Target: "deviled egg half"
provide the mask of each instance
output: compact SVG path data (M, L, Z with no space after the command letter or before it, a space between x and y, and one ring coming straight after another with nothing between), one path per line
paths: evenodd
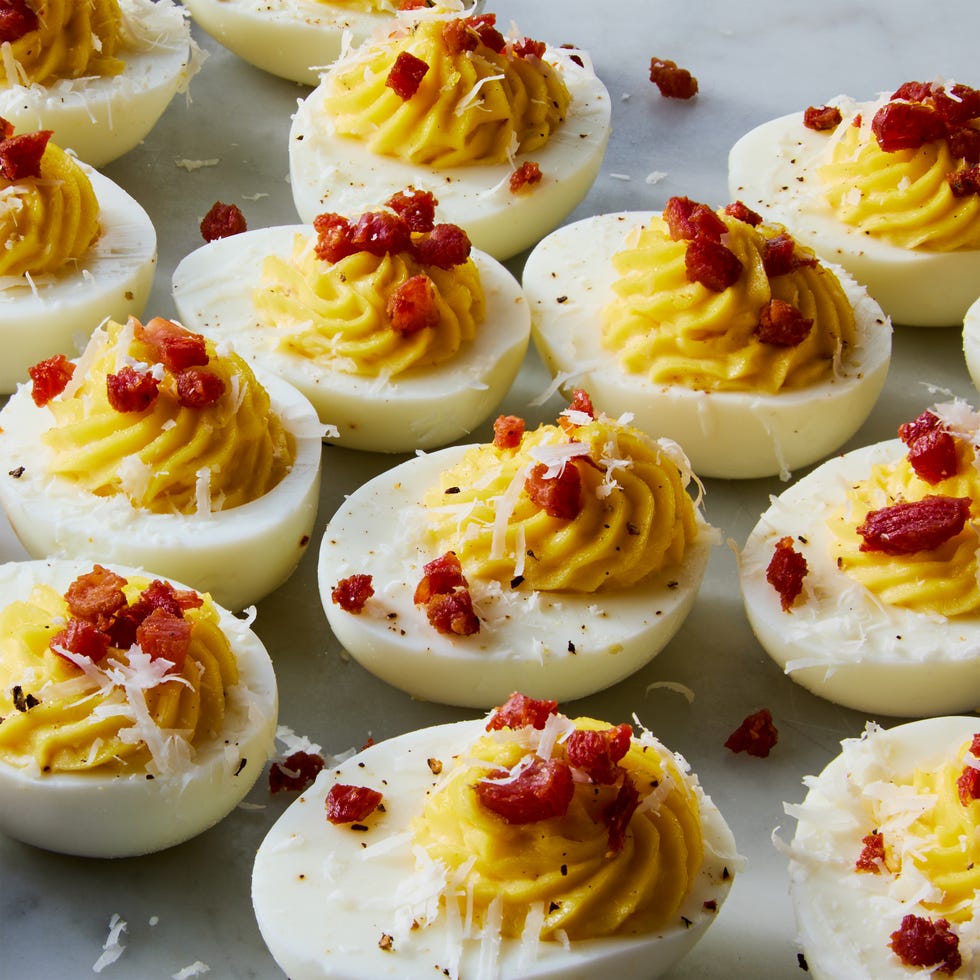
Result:
M130 315L141 315L151 290L157 259L155 230L143 207L118 185L88 165L79 162L52 141L50 131L15 133L7 120L0 120L0 160L5 160L4 176L0 177L0 243L0 345L4 351L0 367L0 393L12 393L18 383L27 380L29 366L60 352L81 350L93 330L107 317L124 320Z
M201 833L227 816L248 792L273 753L277 714L277 686L269 655L249 624L214 603L210 596L125 566L51 560L6 563L0 572L0 831L24 842L58 852L93 857L126 857L161 850Z
M306 223L325 210L353 215L386 198L393 188L413 186L436 195L446 219L465 228L476 247L502 260L528 248L563 220L588 192L601 165L610 131L610 97L582 52L549 46L516 33L506 38L495 27L495 14L461 17L457 9L436 6L400 12L397 28L346 53L324 73L318 86L299 106L292 123L289 147L291 185L298 214Z
M315 406L322 422L336 430L336 444L383 453L436 448L464 436L489 417L508 391L521 366L530 339L530 315L517 281L498 261L472 248L464 229L434 221L436 201L431 194L410 188L392 195L375 210L351 218L331 213L317 216L311 226L272 227L216 239L184 258L173 273L173 298L183 323L218 341L229 341L255 368L277 374L298 388Z
M219 604L236 610L255 602L284 582L298 563L309 541L318 504L322 428L310 403L290 385L272 376L260 381L241 358L170 321L156 317L144 325L133 317L124 325L111 321L96 330L82 355L73 361L59 354L37 365L0 412L0 498L14 531L31 557L75 557L147 568L212 594Z
M253 869L252 897L259 928L276 961L291 979L444 975L453 978L593 978L604 972L629 980L656 978L683 956L719 914L740 862L727 824L683 759L668 750L648 731L559 714L554 703L513 696L488 718L419 730L372 746L320 777L279 819L260 846Z
M788 853L792 896L802 948L810 975L819 980L891 980L927 976L975 977L980 961L980 719L952 716L911 722L886 730L870 722L862 736L842 741L842 752L819 775L806 777L807 792L803 803L784 806L798 824L791 844L780 847Z
M493 443L448 448L409 460L357 489L330 520L322 538L318 571L321 596L330 625L342 646L370 672L422 700L485 708L499 703L516 687L537 698L550 690L562 699L578 698L613 685L649 662L676 633L693 604L716 536L687 490L692 474L677 445L648 437L627 423L595 412L582 395L557 423L526 432L521 418L498 417Z
M980 295L977 299L969 308L964 318L963 327L963 348L968 372L975 387L980 391Z
M780 227L762 223L760 216L738 203L717 211L682 196L669 199L663 212L626 212L595 216L556 229L533 249L524 267L522 285L531 308L533 342L563 391L584 386L609 413L631 412L638 429L679 442L699 476L741 478L782 475L831 454L858 429L871 410L885 382L891 355L891 326L876 303L844 272L821 262Z
M926 327L958 325L977 294L980 265L980 91L963 84L909 82L873 101L860 102L846 96L762 124L741 138L729 152L729 194L781 224L824 259L841 265L863 284L895 323Z
M869 714L914 717L972 711L980 707L980 587L978 583L978 535L974 521L980 501L980 474L977 467L980 418L967 404L958 401L937 405L899 428L900 438L865 447L827 461L774 499L750 535L741 553L740 581L749 621L762 646L793 680L822 697Z

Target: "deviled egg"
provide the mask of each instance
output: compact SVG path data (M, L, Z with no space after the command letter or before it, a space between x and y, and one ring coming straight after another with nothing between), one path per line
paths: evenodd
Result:
M412 189L389 196L386 206L348 218L335 214L318 215L311 226L281 226L245 232L210 242L181 260L173 276L173 299L183 323L219 341L228 341L255 367L285 378L311 400L324 424L335 428L338 445L379 452L400 452L439 447L465 435L489 417L509 389L521 366L530 339L530 315L517 281L498 261L472 248L463 229L434 222L436 200L428 193Z
M60 352L80 350L105 316L124 320L130 315L142 315L152 285L157 259L155 230L143 207L118 185L88 165L80 163L51 140L49 131L15 134L5 120L0 120L4 131L0 143L0 159L9 159L8 176L0 176L0 191L4 202L0 210L0 340L4 354L0 367L0 393L11 393L19 382L27 380L29 366Z
M763 224L758 215L737 204L716 212L685 197L670 198L663 212L614 213L590 217L555 230L534 248L525 264L522 285L531 308L533 341L564 392L582 386L610 413L631 412L639 429L679 442L699 476L742 478L781 475L825 457L848 439L867 417L883 386L891 356L891 326L876 303L844 271L823 264L780 227ZM704 254L699 265L691 257Z
M353 215L386 198L393 188L413 186L436 195L447 220L464 227L476 247L502 260L526 249L557 225L583 199L598 173L610 132L610 98L582 52L549 46L515 33L506 39L496 28L493 13L461 18L457 10L437 6L400 12L398 28L349 52L332 65L314 91L301 102L291 124L289 149L291 186L298 214L306 223L325 210Z
M719 914L740 862L727 824L683 759L666 749L649 731L558 714L555 702L534 702L516 694L487 718L423 729L374 745L321 776L276 822L257 852L252 879L253 905L262 935L281 968L294 980L348 977L589 978L605 973L629 980L657 977L683 956Z
M975 387L980 391L980 295L977 299L968 309L963 321L963 348L968 372Z
M810 975L819 980L894 980L925 976L975 977L980 966L980 938L977 930L980 889L980 720L975 717L937 717L884 730L871 722L860 738L845 739L841 753L819 775L806 777L807 793L803 803L785 806L798 823L792 842L782 848L788 852L792 895L802 948Z
M909 82L873 101L861 102L839 95L827 104L784 116L753 129L736 143L729 154L729 193L787 228L826 260L840 264L858 280L896 323L925 327L959 325L968 306L975 300L980 273L980 89L939 82Z
M977 578L978 536L974 521L980 494L977 449L980 438L980 418L967 404L958 401L936 405L899 429L900 438L865 447L826 462L775 498L751 533L741 553L740 581L749 621L762 646L796 683L829 700L870 714L915 717L972 711L980 707L980 589Z
M0 412L0 499L18 539L31 557L78 557L144 567L211 593L220 604L236 610L257 601L289 577L309 543L318 501L322 427L307 399L275 376L259 380L241 358L170 321L156 317L144 325L132 317L124 326L111 321L94 332L83 354L74 362L59 354L32 368L30 383L22 384Z
M676 633L693 604L716 536L687 490L692 474L677 444L648 437L627 422L596 413L581 395L559 421L525 433L521 418L498 417L493 443L453 447L416 457L371 480L348 497L326 526L321 545L318 574L322 601L335 637L356 660L377 676L420 699L477 707L498 704L516 687L537 698L550 690L562 699L578 698L613 685L649 662Z
M250 790L273 752L277 713L276 680L268 653L248 623L216 605L211 597L125 566L53 560L6 563L0 571L0 832L52 851L94 857L125 857L161 850L197 835L224 818Z

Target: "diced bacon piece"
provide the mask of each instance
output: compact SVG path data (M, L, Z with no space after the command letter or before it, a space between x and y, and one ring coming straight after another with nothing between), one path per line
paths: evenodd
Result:
M480 624L472 605L472 598L467 588L461 588L452 592L433 596L426 604L426 612L429 623L438 631L448 635L467 636L474 635L479 632Z
M696 202L686 197L675 196L668 199L661 214L667 226L670 237L674 241L704 238L719 242L721 237L727 230L725 223L712 209L705 204Z
M331 601L347 612L354 614L358 614L362 612L369 598L374 595L373 580L371 574L357 573L340 580L331 590Z
M565 743L567 761L569 765L584 772L592 783L609 785L616 781L620 773L618 762L626 755L632 740L632 727L628 724L621 724L604 730L592 730L578 729L571 733Z
M573 390L572 398L569 407L569 411L585 414L594 420L596 416L595 409L591 397L585 389L577 388Z
M543 58L546 50L545 42L524 37L512 44L512 50L515 56L522 58L535 57L539 59Z
M513 449L520 446L525 429L525 422L523 418L511 415L502 415L497 417L493 424L494 437L493 444L497 449Z
M396 333L407 336L412 335L423 329L436 327L439 322L439 314L436 302L436 290L434 284L427 274L421 273L407 279L392 290L386 305L386 311L392 328Z
M942 84L932 84L929 96L924 100L931 104L949 126L965 125L980 116L980 90L957 82L947 90Z
M365 251L378 256L409 251L411 244L411 233L407 224L400 215L384 211L364 212L357 220L352 229L350 241L356 251Z
M911 443L907 457L910 464L920 478L933 485L956 474L958 467L958 461L955 437L944 428L935 428L922 434Z
M480 804L512 825L522 825L565 815L574 795L574 783L571 770L567 763L556 758L544 759L536 758L515 776L499 770L473 785ZM503 777L510 777L503 781L492 781Z
M779 594L783 611L789 611L796 598L801 594L804 580L808 570L806 558L795 550L791 536L784 536L777 541L773 555L767 567L766 576L767 581Z
M972 502L969 497L956 498L943 495L929 495L918 501L904 502L869 512L864 521L856 530L863 539L859 550L866 552L879 552L892 556L899 556L935 549L962 531L968 518Z
M346 217L335 213L324 213L314 217L313 226L318 236L314 251L318 258L326 262L335 263L358 251L352 242L352 226Z
M74 373L75 365L63 354L57 354L30 367L28 373L32 383L32 399L39 408L45 405L52 399L63 392Z
M504 51L506 44L504 37L496 28L496 14L486 13L467 18L467 23L477 34L481 43L492 51L499 54Z
M795 253L796 243L789 233L783 232L774 236L766 238L763 245L763 253L762 258L764 271L769 279L786 274L794 270L799 264Z
M182 671L191 640L192 625L181 616L177 616L160 608L156 608L138 625L136 632L136 642L151 659L163 659L172 662L171 672L178 673Z
M376 810L383 800L383 794L371 788L338 783L331 787L326 797L325 804L327 820L334 825L357 823L364 820Z
M430 232L434 226L435 209L438 203L432 192L418 190L410 186L406 191L400 191L387 200L386 205L403 219L411 232Z
M957 779L958 796L963 806L968 806L980 798L980 769L968 764Z
M13 43L29 33L39 28L39 22L37 14L25 0L3 0L0 4L0 43Z
M971 126L958 126L947 133L947 142L952 156L958 159L963 159L966 163L973 164L980 163L980 130L976 129Z
M323 757L318 754L304 751L295 751L281 761L275 761L271 764L269 772L269 791L274 794L285 791L294 792L302 792L311 785L325 765Z
M574 460L568 460L554 477L546 477L548 467L541 463L536 464L531 470L524 483L524 489L534 504L545 511L549 516L564 520L571 520L579 514L582 506L581 495L581 476Z
M414 604L426 604L432 596L451 592L458 587L463 587L467 585L458 556L454 552L449 551L425 564L423 568L423 576L416 588L414 595Z
M755 227L762 223L762 216L757 212L749 208L741 201L735 201L725 206L724 213L751 226Z
M15 130L14 124L2 117L0 117L0 139L5 139L13 135Z
M457 18L447 22L442 29L442 37L448 53L452 56L476 49L480 42L480 36L472 27L465 18Z
M687 69L680 68L673 60L652 57L650 63L649 75L650 81L656 84L662 96L681 99L691 99L698 93L698 81Z
M915 81L908 81L899 86L890 96L889 101L925 102L931 96L933 89L932 83L926 83Z
M801 344L811 332L813 325L813 319L804 317L799 309L791 304L774 297L760 310L760 320L755 332L761 342L783 347L792 347Z
M898 437L909 447L921 436L941 426L941 420L933 412L926 410L919 415L914 421L902 423L897 430Z
M855 871L879 874L885 866L885 847L883 835L879 831L875 831L862 838L863 849L855 862Z
M216 403L223 395L226 389L225 382L218 376L212 372L193 367L181 371L177 376L177 394L180 405L193 409L203 409Z
M687 278L692 282L696 282L715 292L721 292L735 283L742 273L743 264L732 251L719 242L704 238L698 238L689 243L685 256L685 266Z
M417 92L422 80L429 70L429 65L423 60L407 51L401 51L395 60L385 82L386 86L390 88L402 99L407 101Z
M158 381L148 372L138 372L128 365L124 365L119 371L113 374L108 374L106 380L108 402L113 409L122 413L141 412L150 408L156 400L158 393Z
M421 265L428 265L443 269L448 269L466 262L471 252L471 243L467 233L457 225L445 223L434 225L431 231L415 237L411 243L411 254Z
M526 189L531 188L541 182L542 174L539 163L533 161L525 161L511 173L509 180L509 188L511 193L518 193Z
M768 756L773 747L777 744L778 733L769 710L764 708L745 718L736 730L726 739L725 747L736 753L745 752L752 756L763 758Z
M159 579L155 579L142 591L140 598L154 608L161 608L175 615L181 615L184 609L201 607L203 600L199 594L191 590L178 590L169 582Z
M949 929L949 922L944 918L932 920L909 913L902 918L900 928L891 933L889 945L905 965L915 967L935 967L937 973L952 975L958 970L963 960L958 949L959 937Z
M109 650L109 636L92 623L76 618L70 618L64 629L60 630L51 640L50 647L54 652L62 656L57 648L65 649L76 655L87 657L94 663L100 661Z
M980 165L957 170L947 175L947 181L954 197L965 197L969 195L980 195Z
M880 148L887 153L905 149L916 149L928 142L944 138L946 131L946 124L941 115L929 106L917 103L895 102L888 102L875 113L871 128Z
M177 372L189 367L206 365L209 359L204 336L190 331L181 325L170 320L160 317L154 317L144 325L135 320L134 332L137 339L146 344L152 349L157 360L172 372Z
M543 730L549 717L557 712L558 702L554 700L535 699L514 691L505 702L492 712L486 725L486 730L499 730L505 727L516 729L524 727L531 727L537 730Z
M100 619L111 616L128 603L122 587L128 583L125 578L96 563L91 571L77 577L69 586L65 593L65 599L72 616L90 621L102 627Z
M627 828L640 801L639 792L628 774L624 779L615 798L605 809L602 815L608 829L608 848L613 854L621 850L625 842Z
M842 122L842 115L840 109L835 106L824 105L819 107L811 106L804 111L803 124L806 128L816 131L827 131L835 128Z
M138 600L117 610L105 629L110 641L110 645L118 649L127 650L136 642L136 630L142 622L153 610L153 606L142 600Z
M209 242L246 232L247 228L245 217L239 207L234 204L226 204L216 200L200 223L200 231L204 241Z
M10 181L17 181L29 178L37 178L41 176L41 160L53 132L49 129L11 136L0 141L0 177Z

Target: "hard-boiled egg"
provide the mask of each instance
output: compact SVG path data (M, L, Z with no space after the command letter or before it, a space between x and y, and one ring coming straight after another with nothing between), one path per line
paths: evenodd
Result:
M487 162L486 136L463 137L462 147L473 158L448 167L410 162L389 153L374 152L362 139L339 135L327 105L332 95L332 78L353 68L375 50L369 41L332 65L314 91L300 103L291 127L289 149L291 186L298 215L309 223L319 212L360 213L398 188L411 186L434 193L445 219L464 227L476 247L502 260L528 248L559 223L583 199L598 173L610 132L610 98L583 53L548 46L538 60L552 66L571 96L566 112L541 145L523 152L509 144L503 157ZM476 128L488 117L480 103L486 96L480 91L505 76L493 73L467 81L449 65L444 72L452 85L433 82L432 104L406 126L424 142L463 124L472 114ZM511 190L511 176L525 164L537 164L541 174L539 181ZM403 30L378 45L390 45L411 31L411 17L431 19L434 13L406 12ZM506 90L494 98L493 125L504 111L497 101L509 99ZM518 113L517 100L504 106L507 113ZM389 120L394 120L401 100L397 99ZM441 68L431 74L438 80L445 74Z
M963 321L963 345L967 368L975 387L980 391L980 297L968 309Z
M483 720L426 728L374 745L321 776L276 822L257 852L252 881L253 904L262 936L282 969L295 980L323 978L438 976L477 978L593 978L606 972L626 980L657 977L690 950L718 914L739 863L731 831L682 759L673 756L648 731L633 737L631 750L671 772L661 785L686 800L687 819L672 820L675 802L665 803L661 789L647 794L648 780L639 787L642 801L629 822L623 850L606 849L606 827L596 828L587 818L570 831L568 824L582 797L612 788L579 782L567 815L515 826L493 813L482 814L479 801L443 808L444 819L428 816L440 807L440 796L477 798L463 777L486 772L466 752L484 735L484 751L493 752L493 735L510 744L513 754L557 760L562 749L543 744L556 736L550 725L528 737L525 729L487 734ZM324 805L337 785L373 788L382 794L381 808L353 826L328 822ZM638 889L674 888L675 912L653 929L638 924L626 914L636 903L629 863L650 872ZM592 885L597 891L586 904L597 922L624 909L625 921L614 934L582 938L574 934L576 897ZM424 830L432 818L451 849L454 834L475 833L486 850L475 844L466 865L456 868L430 847ZM693 820L699 822L704 861L698 863L696 843L678 865L666 853L694 830ZM640 843L651 825L663 833L660 854L650 854ZM542 862L542 853L555 858L535 882L522 880L521 872ZM570 938L548 920L564 900ZM594 837L600 849L592 862L577 861ZM501 925L502 918L518 919L516 937ZM505 896L486 907L487 886ZM587 863L603 885L588 876ZM629 755L621 764L631 772Z
M870 714L913 717L971 711L980 706L980 620L970 601L976 589L976 532L968 520L962 531L940 544L897 556L859 548L866 536L857 530L871 510L893 514L887 507L934 497L979 499L973 461L977 436L976 416L960 402L931 410L956 437L958 460L956 473L933 484L917 477L906 459L911 448L899 439L864 447L824 463L774 499L750 535L741 553L740 581L749 621L761 645L795 682L824 698ZM794 597L788 566L805 567L800 590ZM779 542L800 557L794 559L784 550L770 573Z
M739 376L753 360L744 352L741 364L735 362L741 350L761 362L766 348L737 324L748 315L753 323L760 307L770 296L758 288L759 272L753 259L752 287L745 287L746 297L729 306L724 293L713 293L672 266L661 268L632 267L658 284L663 294L646 300L640 293L636 328L628 343L642 351L645 344L654 352L633 357L637 367L627 370L621 364L625 349L614 349L604 341L603 312L615 298L619 275L613 257L632 245L658 212L614 213L587 218L556 230L534 248L524 267L522 283L532 314L532 339L563 390L585 387L609 413L632 412L636 426L653 435L670 437L681 445L699 476L749 478L782 474L825 457L853 435L872 408L884 383L891 356L891 328L877 304L841 269L830 269L827 274L837 276L855 315L855 343L841 346L824 372L805 384L761 391L758 386L777 376L782 354L771 355L772 368L737 386L729 375ZM712 339L721 380L713 391L690 375L712 361ZM703 335L697 335L699 302L705 310ZM661 323L664 325L664 340L655 339ZM824 300L818 300L818 309L829 309ZM675 320L678 340L672 341Z
M100 3L100 25L107 33L105 38L94 33L88 11L71 5L37 3L40 26L5 48L0 83L0 115L21 130L53 129L57 142L94 167L101 167L137 146L154 126L177 92L184 90L199 67L203 56L191 37L185 9L169 0L119 0L118 4ZM44 62L45 76L38 81L33 71L39 50L52 54ZM87 45L97 66L79 62ZM117 72L102 62L122 61Z
M808 790L803 803L785 806L798 825L788 851L792 895L800 941L810 975L820 980L892 980L927 975L976 976L980 958L980 942L977 935L977 834L980 804L959 799L956 778L979 760L968 751L979 729L978 718L953 716L917 721L885 730L871 723L861 737L842 741L842 752L818 775L805 778ZM916 917L904 933L919 934L919 943L902 940L902 924L907 915ZM902 948L922 958L902 961ZM941 936L930 955L927 951L934 933Z
M0 618L4 623L0 652L2 721L0 732L0 830L20 840L53 851L93 857L125 857L161 850L197 835L224 818L250 790L274 750L278 689L269 655L249 624L203 597L204 605L186 606L178 618L192 625L183 670L160 655L141 632L142 644L109 645L101 660L78 653L63 634L69 610L62 596L79 577L94 573L93 563L50 560L0 565ZM129 609L156 576L116 564L98 567L125 581L121 587ZM64 657L49 648L51 644L70 652Z
M78 557L148 568L211 593L220 604L236 610L255 602L284 582L297 565L309 541L318 502L322 428L310 403L289 384L271 375L258 381L232 364L224 370L229 380L221 400L206 410L173 407L162 392L153 407L143 411L113 411L93 388L83 401L94 406L87 417L59 421L51 407L76 396L93 364L118 356L120 365L140 365L123 341L116 353L104 328L96 331L64 393L41 407L34 402L32 385L22 384L1 412L0 456L3 466L0 499L17 536L32 557ZM225 505L236 493L234 475L253 486L271 471L263 436L258 448L250 440L265 430L282 432L295 449L292 461L276 462L286 472L269 490L246 502ZM229 365L225 348L209 365ZM270 403L268 414L258 414L265 391ZM225 457L231 451L240 464L236 469ZM74 401L62 410L74 413Z
M352 372L343 349L330 356L328 336L322 340L322 354L313 357L300 342L288 343L288 334L299 326L292 321L274 322L256 309L255 294L263 278L263 264L271 257L289 261L297 241L316 241L310 226L283 226L251 231L212 241L184 258L173 273L173 297L182 323L220 341L228 341L256 368L279 375L296 387L313 403L323 424L336 427L338 445L379 452L400 452L438 447L466 435L491 414L512 384L525 355L530 335L530 314L518 284L504 267L483 252L472 252L485 300L485 313L471 341L465 341L451 358L432 365L419 364L393 376ZM359 324L372 302L369 297L348 304L336 298L336 309ZM351 285L351 297L364 287Z
M549 426L524 435L526 450L512 460L507 449L495 458L492 446L450 447L403 463L354 491L328 523L321 544L318 573L322 601L333 632L344 648L369 671L420 699L482 708L501 702L515 687L539 697L551 692L564 701L609 687L647 664L673 637L693 605L715 537L683 490L690 473L677 446L649 440L632 427L604 418L590 429L575 429L580 442L573 444ZM449 550L458 553L480 629L463 636L438 630L429 620L428 606L414 602L426 565ZM573 468L582 471L582 509L574 519L553 518L531 501L522 484L539 457L561 470L563 453L588 452ZM358 613L338 603L333 590L349 577L370 576L374 593ZM638 542L653 570L632 582ZM620 557L625 583L601 587ZM643 487L655 471L663 477L656 487ZM532 587L540 568L548 580Z
M861 102L840 95L828 102L841 111L841 121L834 129L818 130L806 127L802 111L763 123L738 140L729 154L729 194L781 224L826 260L840 264L858 280L896 323L918 326L959 325L968 306L976 299L976 284L980 274L980 198L975 193L956 198L951 192L946 175L964 165L942 138L895 152L880 152L871 128L877 113L890 101L887 95L875 101Z

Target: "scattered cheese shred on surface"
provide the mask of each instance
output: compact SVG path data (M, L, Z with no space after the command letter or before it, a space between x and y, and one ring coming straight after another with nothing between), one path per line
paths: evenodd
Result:
M183 968L176 973L172 974L172 980L188 980L193 977L199 976L204 974L210 972L210 966L199 960Z
M120 943L120 936L127 928L127 922L121 918L117 912L110 917L108 936L103 944L103 952L93 966L93 972L99 973L106 967L117 961L126 947Z

